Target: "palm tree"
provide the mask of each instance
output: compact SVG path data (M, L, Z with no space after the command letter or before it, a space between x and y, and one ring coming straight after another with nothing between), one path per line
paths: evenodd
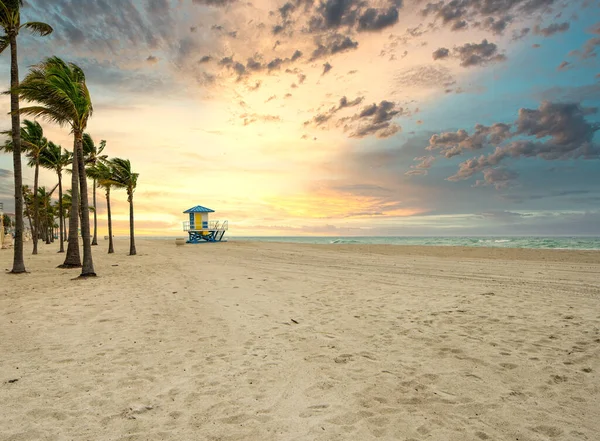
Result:
M134 220L133 197L136 188L139 175L138 173L132 173L131 164L129 160L119 158L115 158L110 161L113 167L113 180L118 183L118 186L127 190L128 197L128 201L130 205L130 251L129 255L136 255L136 251L134 233Z
M118 182L114 181L114 173L112 163L106 160L99 160L94 166L90 167L86 170L88 176L93 178L99 187L102 187L105 191L107 206L108 228L109 243L108 254L114 253L111 210L110 196L111 188L121 186Z
M43 151L47 148L48 140L44 137L44 133L40 124L36 121L24 120L21 132L21 142L22 150L26 152L26 155L29 160L28 165L34 168L33 211L34 228L32 232L33 246L33 254L38 255L38 242L40 234L40 204L38 191L39 185L39 179L40 157Z
M19 98L17 91L19 83L17 37L21 29L26 28L35 34L43 36L49 35L53 30L51 26L40 22L28 22L21 25L20 8L23 4L23 0L0 0L0 26L4 32L0 37L0 54L10 46L11 62L11 113L13 153L15 196L15 231L13 267L11 272L15 274L26 272L23 250L23 204L21 150L20 129Z
M39 226L40 222L39 215L39 200L37 190L39 186L39 178L40 156L47 147L48 141L44 136L43 128L37 121L23 120L23 126L20 131L21 145L22 152L24 152L29 160L28 165L35 168L34 177L33 200L33 228L32 232L33 248L33 254L37 256L38 252ZM14 151L13 142L9 139L2 148L2 149L8 152ZM3 135L9 135L11 132L2 132Z
M42 238L45 238L46 244L50 244L52 235L51 230L51 226L53 223L54 215L54 211L51 205L51 196L58 186L58 183L52 190L48 191L45 186L39 187L37 197L42 209L43 217L44 234L43 234Z
M83 138L83 148L85 163L93 167L98 161L106 159L108 155L101 155L106 146L106 141L102 140L98 146L95 145L93 139L88 133L84 133ZM92 245L98 245L97 238L97 229L96 198L96 180L94 177L93 182L93 196L94 218L94 229Z
M64 240L67 241L68 233L66 222L67 217L70 219L70 210L72 203L71 190L67 190L63 195L62 199L63 213L63 229L65 232L65 236Z
M19 96L27 102L37 102L39 105L22 108L20 112L24 114L38 116L62 126L69 125L74 136L72 187L72 204L69 227L69 241L65 261L61 268L72 268L81 266L78 244L78 220L79 198L81 198L81 206L82 220L81 229L83 240L83 263L81 277L95 276L90 239L89 210L86 176L83 153L83 134L93 110L90 94L86 84L84 72L76 64L68 63L57 57L50 57L33 67L18 88Z
M49 142L47 148L44 150L40 159L40 165L45 168L55 171L57 173L59 194L58 203L60 250L59 248L59 253L64 253L64 226L63 217L64 213L63 200L62 176L63 170L72 162L71 154L59 145Z

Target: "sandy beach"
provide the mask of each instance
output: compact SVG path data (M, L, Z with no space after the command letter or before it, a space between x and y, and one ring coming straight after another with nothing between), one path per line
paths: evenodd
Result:
M597 440L600 427L600 252L462 248L290 244L237 242L178 247L171 241L139 239L137 257L127 257L127 240L116 241L116 255L106 255L106 241L94 248L97 279L73 280L80 270L57 270L64 257L56 253L57 245L40 245L40 256L25 256L30 275L16 276L4 272L12 263L12 250L0 251L0 440L411 440L477 441L482 440Z

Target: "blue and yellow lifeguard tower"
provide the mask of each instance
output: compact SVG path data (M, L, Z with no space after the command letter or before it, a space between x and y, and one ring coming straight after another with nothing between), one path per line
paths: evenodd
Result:
M209 213L214 213L214 210L198 205L183 212L189 215L189 221L183 222L183 230L188 232L189 236L187 243L196 244L204 241L209 242L220 242L228 228L228 220L217 220L209 221Z

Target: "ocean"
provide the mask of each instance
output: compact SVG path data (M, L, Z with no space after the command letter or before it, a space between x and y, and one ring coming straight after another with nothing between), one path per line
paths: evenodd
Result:
M339 244L375 244L398 245L447 246L482 247L515 248L546 249L595 250L600 250L600 237L474 237L375 237L371 236L351 237L309 236L296 236L280 237L270 236L266 237L250 236L225 236L228 241L286 242L291 243L324 244L334 245Z
M240 240L251 241L299 243L322 244L375 244L398 245L445 246L484 247L515 248L552 249L600 250L600 237L367 237L259 237L241 237L228 237L232 241Z

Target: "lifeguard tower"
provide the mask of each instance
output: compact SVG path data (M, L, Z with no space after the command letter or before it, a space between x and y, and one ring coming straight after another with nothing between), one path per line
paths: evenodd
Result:
M214 210L198 205L183 212L189 215L189 221L183 222L183 230L189 233L189 238L185 243L197 244L205 241L208 242L218 242L222 241L224 235L228 228L228 220L215 220L209 221L209 213L214 213Z

